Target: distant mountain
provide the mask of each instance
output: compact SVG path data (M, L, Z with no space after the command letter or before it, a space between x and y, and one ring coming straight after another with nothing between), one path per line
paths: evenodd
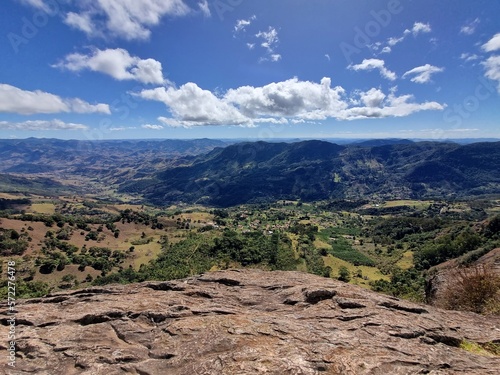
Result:
M123 183L120 189L124 192L142 193L146 199L155 204L164 205L177 202L198 203L220 206L230 206L238 204L283 199L301 199L305 201L334 198L353 199L363 199L376 197L385 199L462 197L484 194L500 194L500 142L464 145L432 142L399 142L374 146L364 144L358 145L340 146L326 141L304 141L296 143L270 143L262 142L234 144L224 148L217 148L207 154L196 156L188 166L170 168L142 179Z
M0 140L0 173L6 173L20 175L31 175L44 174L44 177L53 177L65 180L65 176L78 176L94 179L110 184L151 174L172 165L179 158L190 157L211 151L216 147L227 146L226 142L207 139L183 140L120 140L98 141L67 140L30 138L19 140Z

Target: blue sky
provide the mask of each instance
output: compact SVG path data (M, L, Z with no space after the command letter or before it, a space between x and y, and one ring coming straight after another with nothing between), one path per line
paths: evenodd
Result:
M500 137L500 3L496 0L457 1L452 0L71 0L4 0L0 6L0 138L53 137L65 139L186 138L388 138L430 138L435 139Z

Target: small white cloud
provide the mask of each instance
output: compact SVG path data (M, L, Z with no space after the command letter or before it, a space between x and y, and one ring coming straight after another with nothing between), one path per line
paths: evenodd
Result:
M156 125L146 124L141 126L143 129L156 130L162 130L164 127L161 125Z
M81 14L70 12L66 14L64 19L64 23L74 28L82 31L87 34L91 34L96 31L95 26L92 21L90 13L81 13Z
M253 43L247 43L247 45L248 49L253 50L255 48L255 44Z
M498 33L492 37L489 41L482 46L482 49L487 52L491 52L493 51L500 50L500 33Z
M467 62L474 61L480 59L479 55L467 53L462 53L460 57L460 59L461 59Z
M326 54L324 55L327 60L330 61L331 61L330 55L328 54Z
M106 74L118 80L135 80L147 84L162 84L165 80L163 76L161 63L153 59L142 59L130 55L127 50L119 48L117 49L105 49L107 50L94 49L92 53L88 55L78 53L74 53L66 56L63 60L52 66L54 67L69 70L74 72L78 72L84 70L89 70Z
M211 13L208 2L207 0L202 0L202 1L198 3L198 5L201 11L206 18L211 17Z
M498 85L497 90L500 94L500 56L490 56L486 61L482 63L486 70L485 76L490 79L496 81Z
M413 35L415 36L421 33L429 33L432 31L431 27L429 23L425 24L421 22L415 22L411 31L412 31Z
M402 77L405 78L408 76L415 75L411 80L413 82L422 84L431 82L431 76L436 73L443 72L444 68L433 66L429 64L425 64L427 65L417 67L410 70L404 73Z
M382 54L383 53L390 53L392 51L391 47L387 46L383 48L380 53Z
M405 36L404 36L397 38L398 37L393 37L389 38L387 42L389 46L393 47L394 46L402 42L405 38Z
M87 130L88 126L82 124L70 123L66 123L57 119L47 121L45 120L33 120L22 122L16 122L0 121L0 130L11 130L34 131L64 130Z
M15 113L24 115L58 113L93 113L112 114L108 104L98 104L94 105L77 98L65 99L53 94L38 90L32 91L28 91L6 84L0 84L0 113Z
M254 14L253 16L246 20L242 19L241 20L237 20L236 24L234 28L234 32L237 33L241 31L245 31L246 27L250 25L256 18L256 17Z
M396 79L397 75L393 72L389 70L385 67L385 62L380 59L365 59L359 64L353 65L349 65L348 68L355 71L364 70L370 71L375 69L379 71L382 77L392 81Z
M480 22L479 18L476 18L475 20L461 27L460 32L460 33L468 35L473 35L476 30L476 29Z
M276 29L272 27L269 27L268 31L261 31L255 35L258 39L259 38L263 39L263 42L261 44L262 47L267 49L270 53L274 51L274 47L279 41L278 37L278 33Z

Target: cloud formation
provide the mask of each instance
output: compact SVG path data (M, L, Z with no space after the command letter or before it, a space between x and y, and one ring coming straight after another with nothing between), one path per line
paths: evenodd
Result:
M491 52L495 51L500 50L500 33L498 33L492 37L488 42L482 45L482 49L487 52Z
M251 25L251 24L256 18L255 14L248 19L246 20L243 19L237 20L236 24L234 28L234 32L237 33L246 30L247 26Z
M354 65L350 64L347 68L356 71L365 70L369 71L374 70L379 70L380 74L382 77L392 81L396 79L397 75L393 72L389 70L385 67L385 63L384 60L378 59L365 59L359 64Z
M57 119L52 120L39 120L20 122L16 122L0 121L0 130L11 130L34 131L62 130L87 130L88 126L82 124L70 123L66 123Z
M397 117L407 116L413 113L426 110L443 110L445 106L436 102L417 103L411 95L396 96L393 89L387 96L379 89L373 88L365 92L355 92L353 97L348 97L341 86L331 87L331 78L325 77L318 83L300 80L296 78L259 87L245 86L228 90L225 94L218 96L207 90L203 90L194 83L188 83L178 88L170 87L161 87L150 90L144 90L135 94L143 99L164 102L172 116L157 118L161 123L167 126L190 127L212 125L228 125L255 126L260 123L301 123L309 121L319 121L331 118L339 120L350 120L372 118Z
M486 70L485 75L488 78L497 82L497 90L500 94L500 55L498 56L493 56L489 57L486 61L482 63Z
M475 20L461 27L460 32L461 33L466 35L470 35L474 34L476 29L480 22L479 18L476 18Z
M404 73L402 77L405 78L409 76L414 76L410 80L413 82L422 84L431 82L431 76L436 73L443 72L444 68L433 66L429 64L425 64L425 65L414 68Z
M188 15L192 10L188 7L183 0L96 0L92 1L82 1L78 2L79 11L73 12L69 12L65 15L64 22L68 25L85 33L90 36L97 36L101 37L110 35L128 40L144 40L149 38L151 33L150 28L159 24L161 20L164 16L169 16L178 17ZM207 0L202 0L198 5L200 9L205 16L210 16ZM28 0L33 5L40 0Z
M65 99L53 94L38 90L32 91L28 91L6 84L0 84L0 113L14 113L24 115L39 114L62 113L92 113L111 114L109 105L100 103L94 105L80 99L76 98Z
M94 49L90 54L86 55L78 53L69 54L64 59L53 66L54 67L64 69L75 72L86 70L107 74L117 80L133 80L148 84L163 84L165 80L162 71L162 65L159 61L152 59L140 59L139 57L131 56L127 50L119 48L115 49L105 49L107 50Z
M162 130L164 127L160 125L145 124L140 127L144 129L155 130Z

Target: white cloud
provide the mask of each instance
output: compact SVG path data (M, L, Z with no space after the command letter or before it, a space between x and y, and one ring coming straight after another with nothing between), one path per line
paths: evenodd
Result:
M93 71L106 74L118 80L135 80L147 84L162 84L165 80L163 76L161 63L153 59L141 59L138 57L132 56L124 49L109 49L103 50L95 49L90 55L84 55L79 53L75 53L68 55L62 61L52 66L59 68L77 72L87 69Z
M482 49L487 52L491 52L493 51L500 50L500 33L497 33L496 35L492 37L489 41L482 46Z
M228 125L226 124L241 125L250 124L250 120L241 114L236 108L221 100L208 90L203 90L194 83L187 83L179 88L169 87L170 88L161 87L149 90L144 90L138 95L145 99L159 101L168 106L171 112L178 121L178 126L183 126L187 127L199 125ZM174 126L174 122L168 125Z
M108 104L99 104L93 105L77 98L67 99L62 98L56 95L38 90L32 91L28 91L6 84L0 84L0 113L15 113L25 115L69 112L80 113L93 113L112 114Z
M365 59L359 64L354 65L350 64L347 68L355 71L364 70L370 71L375 69L379 70L381 76L387 79L392 81L396 79L397 75L393 72L389 70L385 67L385 61L378 59Z
M500 94L500 56L490 56L486 61L482 63L484 66L486 70L485 76L490 79L496 81L498 85L497 90Z
M433 66L429 64L425 64L427 65L417 67L410 70L404 73L402 77L405 78L409 76L414 75L411 81L417 83L427 83L431 82L431 76L436 73L443 72L444 68Z
M301 81L296 78L259 87L245 86L229 90L225 93L217 96L207 90L203 90L194 83L188 83L178 88L171 88L160 87L155 89L142 91L136 95L148 100L160 101L166 105L172 116L157 118L165 126L176 126L189 127L211 125L230 125L253 126L260 123L274 123L279 124L321 121L330 118L341 120L350 120L368 118L399 117L406 116L419 111L430 110L443 110L445 106L436 102L417 103L411 95L396 96L394 89L387 96L379 89L374 88L364 92L356 92L357 100L352 100L345 95L345 90L339 86L331 88L331 78L324 77L320 83Z
M161 20L164 16L183 16L188 14L192 10L181 0L95 0L93 1L82 1L77 3L81 13L70 12L66 15L65 22L69 25L84 32L88 35L93 36L108 36L110 35L128 40L144 40L149 38L151 33L150 28L159 24ZM202 0L198 5L204 14L207 15L208 5L206 0ZM31 2L38 2L38 0L28 0ZM92 24L92 28L88 27Z
M331 61L330 55L328 54L326 54L324 55L327 60L330 61Z
M142 125L141 128L145 129L154 130L162 130L164 127L162 125L158 125L144 124L146 125Z
M465 60L467 62L474 61L480 59L480 58L477 54L463 53L462 53L460 57L460 59Z
M404 36L397 38L398 37L393 37L389 38L387 42L390 47L394 46L402 42L405 38L405 36Z
M42 10L48 12L50 11L49 7L44 2L44 0L19 0L23 3L34 7Z
M463 34L470 35L474 34L475 31L480 22L479 18L476 18L475 20L461 27L460 32L461 33Z
M72 12L70 12L65 15L64 21L67 25L80 30L87 34L91 34L95 32L95 26L93 22L89 13L84 13L80 14Z
M88 126L82 124L70 123L66 123L57 119L52 120L36 120L21 122L16 122L0 121L0 130L12 130L35 131L60 130L87 130Z
M234 32L237 33L241 31L245 31L247 26L251 25L251 24L256 18L256 16L254 14L253 16L246 20L242 19L241 20L237 20L236 24L234 28Z
M255 35L258 39L259 38L263 39L263 42L261 44L262 47L267 49L269 52L273 52L275 46L279 41L278 37L278 33L276 29L272 27L269 27L268 31L261 31Z
M391 47L387 46L383 48L380 53L390 53L392 51Z
M428 33L432 31L430 24L425 24L421 22L415 22L411 30L406 29L400 37L390 37L387 41L388 46L383 49L381 53L391 53L391 48L398 44L402 42L406 39L408 35L412 34L416 36L421 33Z
M247 45L248 49L253 50L255 46L255 44L253 43L247 43Z
M411 31L412 31L413 35L415 36L421 33L429 33L432 31L431 27L429 23L425 24L421 22L415 22Z
M199 2L198 5L201 11L205 17L211 17L211 13L208 2L207 0L203 0Z
M361 101L365 104L366 107L380 107L383 103L384 99L385 101L386 96L382 91L378 89L373 88L369 90L369 91L361 93L360 96Z

